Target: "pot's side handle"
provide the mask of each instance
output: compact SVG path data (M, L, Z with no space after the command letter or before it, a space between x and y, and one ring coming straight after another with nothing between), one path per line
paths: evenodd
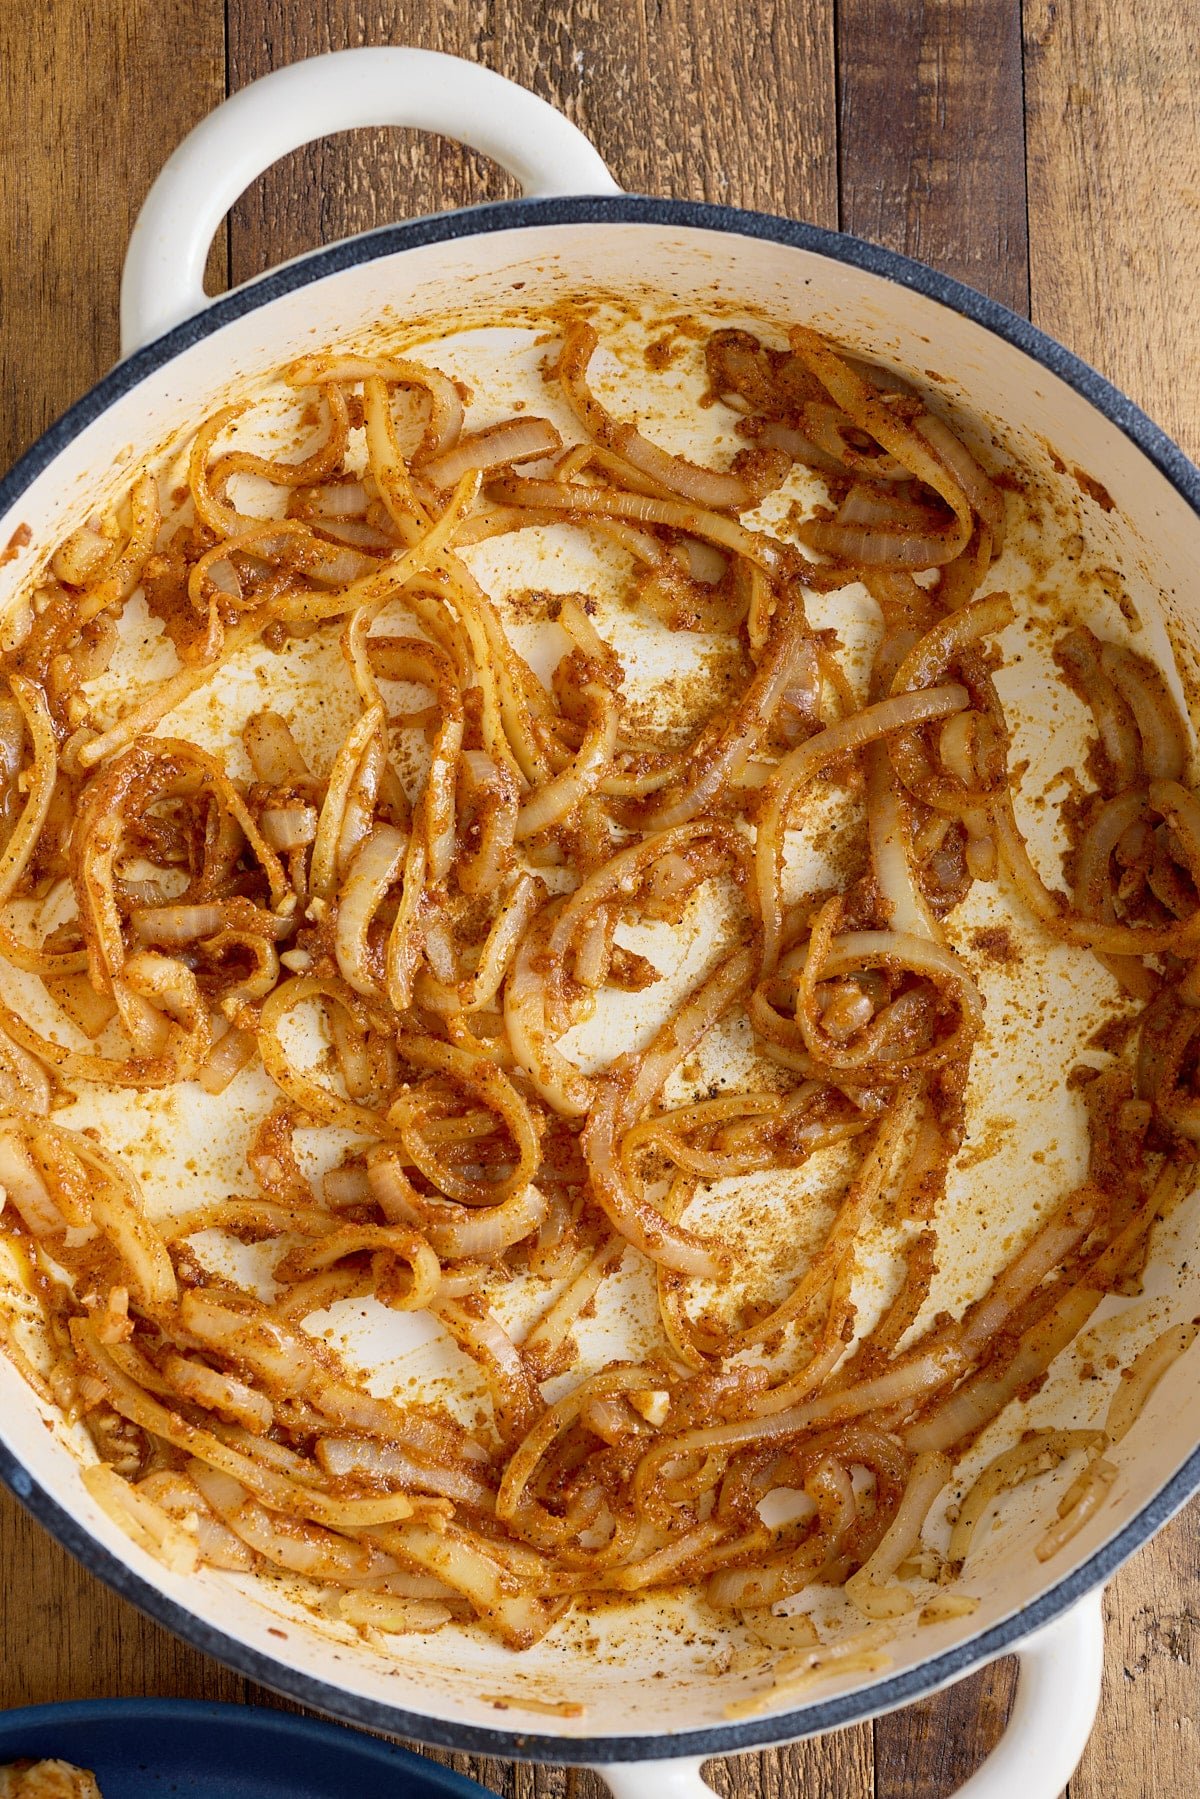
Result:
M594 1770L603 1780L616 1799L716 1799L715 1790L701 1777L703 1758L684 1757L679 1759L597 1765Z
M1104 1656L1102 1589L1095 1590L1076 1603L1069 1611L1023 1643L1019 1650L1019 1676L1015 1701L1006 1732L988 1760L958 1791L958 1799L1058 1799L1076 1769L1094 1725L1100 1698Z
M1019 1650L1019 1679L1013 1711L1003 1738L986 1762L953 1796L961 1799L1058 1799L1078 1764L1096 1719L1103 1671L1103 1627L1100 1590L1081 1599L1070 1611L1023 1643ZM713 1799L713 1789L701 1778L701 1758L598 1765L595 1769L618 1799Z
M224 215L250 183L280 157L316 138L367 125L403 126L432 131L469 145L498 163L520 183L526 196L620 192L595 147L566 117L536 95L483 66L441 53L401 47L368 47L324 54L276 71L244 87L203 120L175 150L152 187L134 226L124 268L121 296L121 354L127 355L206 306L203 277L209 247Z

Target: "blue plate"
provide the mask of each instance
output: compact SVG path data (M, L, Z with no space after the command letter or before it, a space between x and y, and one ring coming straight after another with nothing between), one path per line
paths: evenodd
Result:
M60 1758L95 1771L103 1799L275 1799L493 1799L476 1783L393 1745L314 1719L265 1708L176 1700L94 1700L0 1712L0 1765L24 1758Z

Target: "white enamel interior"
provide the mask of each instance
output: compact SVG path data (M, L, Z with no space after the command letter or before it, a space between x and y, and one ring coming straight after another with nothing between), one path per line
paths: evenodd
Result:
M1029 595L1067 586L1098 628L1164 660L1174 645L1189 695L1200 663L1200 619L1190 599L1200 520L1136 446L1066 384L999 338L928 297L799 248L701 230L609 222L491 231L374 259L288 292L204 338L144 379L76 437L0 521L0 543L28 523L33 545L2 571L1 604L52 545L156 447L176 438L229 395L258 385L284 361L318 349L426 341L452 320L461 348L426 352L462 373L516 346L531 363L543 353L516 329L520 310L605 294L645 296L654 308L721 323L805 320L920 379L928 372L981 444L993 437L1039 475L1049 539L1079 559L1032 573L1015 552L1006 577L1035 618L1052 618L1055 607ZM748 1641L673 1601L568 1622L537 1648L517 1658L474 1630L366 1643L348 1630L315 1619L283 1589L208 1572L180 1580L144 1556L87 1499L66 1434L47 1425L28 1389L0 1357L0 1435L38 1483L90 1533L181 1607L263 1655L342 1692L438 1719L543 1735L652 1736L721 1725L728 1702L764 1684ZM1079 1109L1064 1087L1066 1045L1083 1014L1106 1017L1104 987L1079 991L1079 961L1017 929L1025 961L1016 969L976 967L988 995L987 1108L953 1183L936 1300L961 1306L1080 1165ZM1174 1366L1115 1457L1121 1473L1098 1517L1048 1565L1031 1553L1059 1489L1048 1479L1009 1497L997 1526L983 1532L964 1586L982 1602L972 1618L925 1627L907 1622L889 1644L890 1668L813 1688L813 1701L899 1673L1014 1614L1113 1537L1158 1491L1196 1447L1200 1353ZM983 1440L979 1464L1028 1423L1090 1423L1103 1416L1117 1365L1169 1324L1200 1312L1197 1203L1185 1203L1159 1232L1141 1298L1106 1302L1081 1346L1065 1354L1036 1400L1007 1414ZM165 1104L147 1095L89 1102L115 1146L129 1146L149 1192L196 1180L197 1146L204 1146L202 1179L237 1182L223 1107L192 1091ZM1048 637L1042 624L1030 634L1011 628L1002 691L1029 767L1026 791L1039 793L1081 748L1080 720L1059 685L1041 677ZM552 541L521 580L496 549L491 583L577 589L588 576ZM1101 478L1116 504L1106 511L1050 463L1048 444L1062 463ZM988 889L977 888L955 930L966 933L994 917ZM665 677L688 647L659 644L648 669ZM594 1326L584 1351L607 1360L611 1310ZM686 450L685 416L672 421L662 413L662 439ZM197 729L219 726L207 699L188 712ZM586 1702L579 1717L550 1716L545 1708L565 1699ZM332 678L318 660L307 674L313 696ZM833 1617L837 1602L817 1594L816 1615ZM236 684L220 689L219 703L238 706ZM376 1353L400 1358L411 1346L394 1342ZM646 388L675 379L641 371ZM253 1106L253 1080L233 1090ZM1032 814L1026 827L1054 847ZM1102 1378L1080 1378L1086 1361Z

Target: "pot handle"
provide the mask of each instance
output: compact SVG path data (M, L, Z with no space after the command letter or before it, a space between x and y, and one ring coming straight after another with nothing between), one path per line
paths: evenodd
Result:
M1078 1764L1092 1729L1099 1703L1103 1665L1103 1621L1099 1588L1076 1603L1067 1613L1026 1640L1018 1649L1019 1675L1014 1708L1003 1738L981 1768L958 1789L953 1799L1058 1799ZM702 1757L599 1765L595 1769L617 1799L713 1799L713 1790L701 1776Z
M1094 1725L1100 1699L1104 1660L1103 1588L1097 1588L1083 1597L1067 1612L1026 1640L1018 1649L1019 1675L1013 1710L1001 1741L979 1770L959 1789L955 1799L1036 1799L1058 1799L1077 1768Z
M126 356L206 306L203 276L209 248L223 217L252 181L283 155L322 136L371 125L407 126L438 133L469 145L498 163L519 182L526 197L620 192L594 145L562 113L530 91L480 65L445 54L415 48L369 47L328 53L282 68L246 86L208 115L174 151L151 188L134 226L124 266L121 294L121 350Z

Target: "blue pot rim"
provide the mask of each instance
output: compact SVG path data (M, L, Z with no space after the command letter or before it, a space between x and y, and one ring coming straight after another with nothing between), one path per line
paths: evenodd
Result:
M21 1707L0 1713L0 1761L26 1752L22 1745L30 1739L44 1746L61 1740L63 1758L85 1759L74 1739L75 1731L125 1726L136 1742L144 1745L148 1731L165 1727L217 1729L225 1740L230 1736L298 1740L319 1765L329 1755L352 1758L360 1769L366 1763L443 1799L495 1799L485 1789L469 1778L400 1746L323 1719L268 1707L227 1702L172 1698L94 1698Z

